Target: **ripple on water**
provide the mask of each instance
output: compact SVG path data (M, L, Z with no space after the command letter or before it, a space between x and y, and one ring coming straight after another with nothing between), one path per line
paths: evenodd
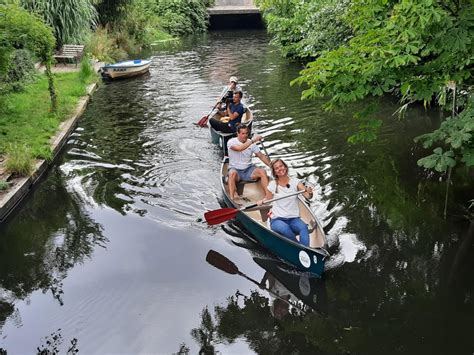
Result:
M317 195L313 208L324 224L334 229L339 224L340 203L329 209L333 186L340 178L334 169L344 157L344 152L334 150L334 144L328 146L327 141L339 136L345 128L320 118L324 113L317 104L299 101L299 94L288 87L275 87L273 82L265 79L281 73L281 60L276 56L274 61L259 56L268 54L263 35L261 50L257 45L249 48L242 37L231 43L214 41L211 46L198 46L194 49L161 54L154 57L150 75L130 80L110 83L99 90L70 142L71 148L62 169L69 180L69 188L85 201L113 208L122 213L135 213L171 226L180 227L187 226L200 218L205 210L218 208L220 195L218 174L221 157L217 149L210 143L207 130L194 125L212 106L230 74L240 76L247 106L252 107L255 118L254 132L265 137L265 146L272 158L281 158L288 162L294 174L314 184ZM232 54L237 49L241 55L253 57L256 72L245 74L241 61ZM333 239L338 237L329 229L328 234ZM269 102L265 92L273 92ZM344 257L345 261L354 260L350 257ZM221 49L216 54L216 45Z

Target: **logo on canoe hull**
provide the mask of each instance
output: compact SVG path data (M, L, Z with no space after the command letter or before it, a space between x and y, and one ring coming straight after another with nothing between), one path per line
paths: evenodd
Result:
M303 296L307 296L310 295L311 289L310 283L308 275L304 274L305 275L301 275L299 279L299 289Z
M299 260L301 264L302 265L306 268L309 268L311 264L311 260L308 254L308 253L303 250L302 249L299 253Z

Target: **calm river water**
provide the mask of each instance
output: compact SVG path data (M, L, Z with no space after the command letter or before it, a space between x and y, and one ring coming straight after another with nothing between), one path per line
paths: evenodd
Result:
M11 354L30 354L42 350L91 354L179 353L264 354L348 354L472 354L474 350L473 249L461 243L467 228L461 217L442 220L445 186L434 177L428 180L415 162L423 153L412 138L436 126L439 114L413 109L407 113L411 120L399 121L392 115L397 106L388 99L382 102L379 115L385 122L378 141L370 145L347 146L346 139L356 126L350 116L363 105L328 113L320 108L320 102L300 102L300 89L287 84L298 75L299 65L282 59L263 31L249 32L218 32L191 39L175 47L153 53L150 74L143 77L104 84L99 88L63 153L43 182L0 230L0 348ZM326 227L331 254L323 281L289 270L248 240L237 223L208 227L202 220L204 211L221 207L218 172L222 154L210 143L209 132L194 125L210 108L231 74L240 77L247 103L255 113L255 130L266 137L267 148L272 157L282 157L290 164L292 173L315 184L317 192L311 206ZM205 261L211 248L235 263L241 274L230 274ZM454 199L463 200L465 190L450 191Z

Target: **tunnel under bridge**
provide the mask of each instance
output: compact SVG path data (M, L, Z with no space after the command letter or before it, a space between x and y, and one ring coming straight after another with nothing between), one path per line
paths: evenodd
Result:
M264 24L259 10L254 4L253 0L216 0L214 6L208 9L209 17L209 29L212 30L229 29L264 28Z

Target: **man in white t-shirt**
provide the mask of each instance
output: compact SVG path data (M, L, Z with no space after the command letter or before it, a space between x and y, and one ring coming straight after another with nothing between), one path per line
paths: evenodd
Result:
M237 129L237 136L229 140L227 144L229 160L228 178L228 182L230 198L234 200L237 198L236 193L236 183L241 180L255 180L260 179L261 188L265 194L268 183L268 178L265 170L254 166L251 161L254 154L265 164L270 167L271 163L269 157L263 154L255 143L262 140L262 137L258 135L251 139L248 138L249 132L248 126L240 125Z

